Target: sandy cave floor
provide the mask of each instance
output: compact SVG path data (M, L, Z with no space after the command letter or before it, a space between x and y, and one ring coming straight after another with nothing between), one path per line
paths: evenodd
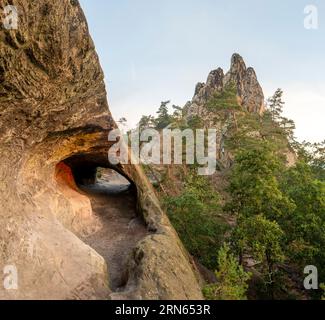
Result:
M111 290L116 292L124 286L127 279L127 268L128 258L136 244L148 234L149 234L142 219L136 215L136 195L134 191L123 177L104 175L96 184L88 186L80 186L90 199L92 204L93 214L100 220L101 228L93 234L82 239L84 242L98 252L106 261L108 266Z

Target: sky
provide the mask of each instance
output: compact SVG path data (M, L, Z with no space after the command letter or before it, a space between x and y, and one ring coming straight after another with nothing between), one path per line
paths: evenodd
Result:
M187 101L192 99L196 83L205 81L210 71L220 67L228 71L232 54L236 52L243 56L247 66L252 66L255 70L266 97L271 96L278 87L284 90L285 115L295 121L297 126L296 135L298 139L319 142L325 139L324 129L325 105L325 1L321 0L166 0L79 0L87 18L91 35L93 39L104 71L110 109L115 119L127 117L129 127L134 127L142 115L154 114L162 101L171 100L172 104L184 106ZM308 14L303 11L307 5L314 5L317 10L317 29L305 29L305 19Z

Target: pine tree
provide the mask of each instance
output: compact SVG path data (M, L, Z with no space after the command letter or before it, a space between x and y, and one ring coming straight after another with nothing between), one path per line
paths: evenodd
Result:
M151 115L147 116L142 116L142 117L139 122L138 125L139 130L141 131L149 128L153 128L155 125L155 120L153 116Z
M268 99L268 104L272 118L273 121L278 122L281 117L283 112L283 108L285 104L286 103L282 101L283 92L282 89L278 88L272 97Z
M230 251L230 247L226 244L219 250L218 257L218 269L216 272L217 283L210 285L206 286L203 290L204 296L209 300L247 300L246 293L248 289L248 285L247 283L251 277L251 274L246 272L235 257Z
M282 99L283 95L283 93L282 89L277 89L273 96L272 97L268 99L268 102L269 110L273 124L274 125L278 125L281 130L281 131L290 142L294 140L294 131L296 128L294 121L283 116L283 111L285 103Z
M170 101L163 101L160 106L157 112L157 116L158 115L155 121L156 125L156 129L161 130L167 127L172 121L172 119L168 111L168 103L169 105Z

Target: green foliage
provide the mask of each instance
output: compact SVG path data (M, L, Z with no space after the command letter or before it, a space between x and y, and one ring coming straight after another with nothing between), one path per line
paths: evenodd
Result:
M284 236L284 234L277 222L268 220L261 215L258 215L247 218L243 217L239 218L238 224L233 233L232 240L241 260L244 254L245 254L253 258L258 264L256 267L261 273L264 279L264 284L266 292L270 294L273 298L274 291L275 279L277 275L277 264L283 262L285 257L281 246Z
M232 233L231 240L242 262L244 255L250 256L257 264L257 268L263 276L265 288L269 296L273 297L275 278L277 275L277 265L284 260L285 256L282 246L285 239L285 235L278 222L287 218L295 209L295 204L289 197L282 192L278 177L282 174L285 169L272 145L267 142L259 141L248 148L240 150L236 156L235 163L230 176L230 184L228 190L232 199L225 205L225 210L231 212L237 216L237 225Z
M282 116L284 103L282 100L283 91L279 88L274 95L268 101L268 109L261 115L255 113L245 112L240 112L235 114L235 121L232 121L232 127L227 136L226 142L227 148L235 154L239 151L243 150L247 150L258 145L263 141L273 146L274 150L280 155L288 150L290 146L289 141L291 144L294 140L293 136L294 134L295 125L293 121Z
M325 281L325 273L322 268L325 264L325 254L324 250L325 244L325 182L315 179L312 167L303 162L298 162L295 167L288 169L281 178L281 188L286 195L295 203L296 207L292 214L288 216L285 220L280 220L280 223L287 236L288 256L302 267L308 264L312 264L318 266L320 271L320 277Z
M169 114L168 110L168 106L170 103L170 101L163 101L165 102L161 102L161 106L159 108L157 112L157 118L155 119L156 129L161 130L165 128L172 123L172 118Z
M218 257L218 270L216 271L217 283L215 284L207 285L203 290L204 297L208 300L247 300L246 293L248 289L248 282L251 277L251 274L246 272L245 271L233 254L230 253L230 247L226 244L219 250Z
M323 294L322 299L323 300L325 301L325 284L323 284L319 287L323 290Z
M235 155L239 152L243 150L247 150L259 144L262 140L262 130L261 119L259 115L246 112L237 113L235 118L236 120L230 118L228 121L227 132L224 137L225 137L225 143L227 150L231 151Z
M320 143L310 143L306 142L300 143L295 140L294 147L298 155L300 160L306 162L310 167L315 177L316 178L322 181L325 181L325 140Z
M223 235L225 231L225 225L218 216L220 212L219 198L217 193L213 189L206 178L190 174L186 180L185 187L181 195L176 197L167 197L164 202L171 221L177 231L185 246L191 254L198 258L202 264L211 269L216 268L216 253L223 240Z
M189 118L188 123L188 127L194 130L195 129L202 129L203 127L203 122L201 118L197 116L193 116Z
M278 89L276 93L268 101L268 109L261 115L255 113L245 112L232 112L233 118L229 127L226 142L227 149L236 154L239 151L244 149L246 150L260 144L263 141L267 141L269 145L272 145L279 155L282 153L287 151L289 147L289 140L291 143L294 139L293 137L295 126L294 122L282 116L284 103L282 100L282 90Z
M272 149L267 143L261 143L246 150L242 150L236 157L235 164L231 174L229 191L231 195L231 200L226 206L226 210L244 216L248 217L253 215L262 214L266 217L272 220L276 218L290 213L294 208L294 204L281 192L276 176L281 169L281 163Z
M321 281L325 282L325 217L325 142L315 144L295 142L293 131L295 127L294 122L283 116L283 91L279 88L268 101L268 108L263 115L245 111L238 104L236 86L230 85L221 92L217 93L205 106L211 115L211 120L221 125L222 145L235 156L235 163L230 172L228 190L230 199L224 207L224 211L235 215L237 223L232 232L228 235L224 222L220 219L221 213L218 196L206 178L191 174L187 176L183 191L178 197L166 197L165 204L170 218L189 252L199 259L201 263L210 269L217 269L218 283L204 288L204 294L209 299L244 299L248 280L240 264L244 257L250 257L257 263L255 267L261 274L264 280L263 285L266 289L267 297L274 298L275 286L281 274L278 267L284 262L299 271L303 266L311 264L318 267ZM156 118L149 116L141 120L142 128L151 127L162 129L168 126L181 129L190 128L195 129L204 127L204 121L198 116L186 119L182 108L173 106L174 112L171 116L168 112L169 100L161 104ZM286 168L286 154L294 149L300 161L292 168ZM239 264L227 246L221 248L226 235L239 257Z
M291 120L283 116L283 108L285 104L282 99L283 95L283 91L281 89L277 89L273 96L270 98L268 100L269 113L266 116L270 115L272 122L272 126L278 130L283 133L284 136L290 140L292 140L294 135L295 125L295 123Z
M321 266L325 265L325 254L324 250L325 244L325 183L316 179L312 167L304 162L298 162L295 167L289 168L284 167L279 156L268 143L257 144L238 153L231 175L229 191L231 196L231 201L226 205L225 209L238 215L238 224L232 235L232 239L238 252L242 256L247 253L253 256L257 261L261 261L260 270L269 284L268 289L272 295L276 267L285 257L301 267L310 264L316 265L321 270ZM325 276L324 272L320 270L320 277L324 282Z
M147 116L142 116L138 125L139 130L141 131L148 128L154 128L158 130L162 130L169 126L172 128L180 128L178 129L186 128L186 123L183 111L183 108L175 105L171 105L174 111L172 115L169 112L168 106L170 103L170 101L163 101L160 106L157 112L157 118L151 115Z
M233 111L240 110L240 107L238 103L237 96L237 90L236 85L232 84L229 84L225 89L220 92L216 93L206 106L207 109L212 112L227 111Z
M283 108L285 104L282 100L283 92L281 89L277 89L273 96L268 99L268 104L270 111L271 116L273 121L279 121L283 112Z
M150 116L142 116L142 117L139 122L138 125L139 130L141 131L146 129L155 127L155 118L153 116L149 115Z
M268 220L263 215L258 215L247 218L240 217L238 224L233 233L233 239L237 250L240 254L245 253L249 254L257 261L267 266L268 272L272 272L275 263L282 262L284 257L280 242L283 240L284 234L277 222Z
M171 117L172 124L172 128L183 129L187 128L186 124L186 120L185 120L183 108L179 107L180 106L173 105L172 107L174 111L172 116Z
M259 123L259 131L262 138L275 146L278 150L285 149L289 148L290 144L293 140L293 132L295 125L293 121L288 119L284 118L279 122L275 122L272 115L268 109L260 118Z

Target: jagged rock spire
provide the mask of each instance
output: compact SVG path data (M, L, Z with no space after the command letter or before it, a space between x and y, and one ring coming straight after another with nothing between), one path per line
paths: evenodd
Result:
M214 93L222 91L224 88L232 82L237 86L238 102L248 111L254 113L262 114L265 110L264 101L264 96L263 91L257 79L255 71L252 67L247 68L243 59L239 54L235 53L231 59L231 63L230 70L225 74L221 68L211 71L209 75L206 83L198 83L195 90L195 94L191 102L187 102L186 109L189 116L196 115L200 116L204 106L213 95Z

